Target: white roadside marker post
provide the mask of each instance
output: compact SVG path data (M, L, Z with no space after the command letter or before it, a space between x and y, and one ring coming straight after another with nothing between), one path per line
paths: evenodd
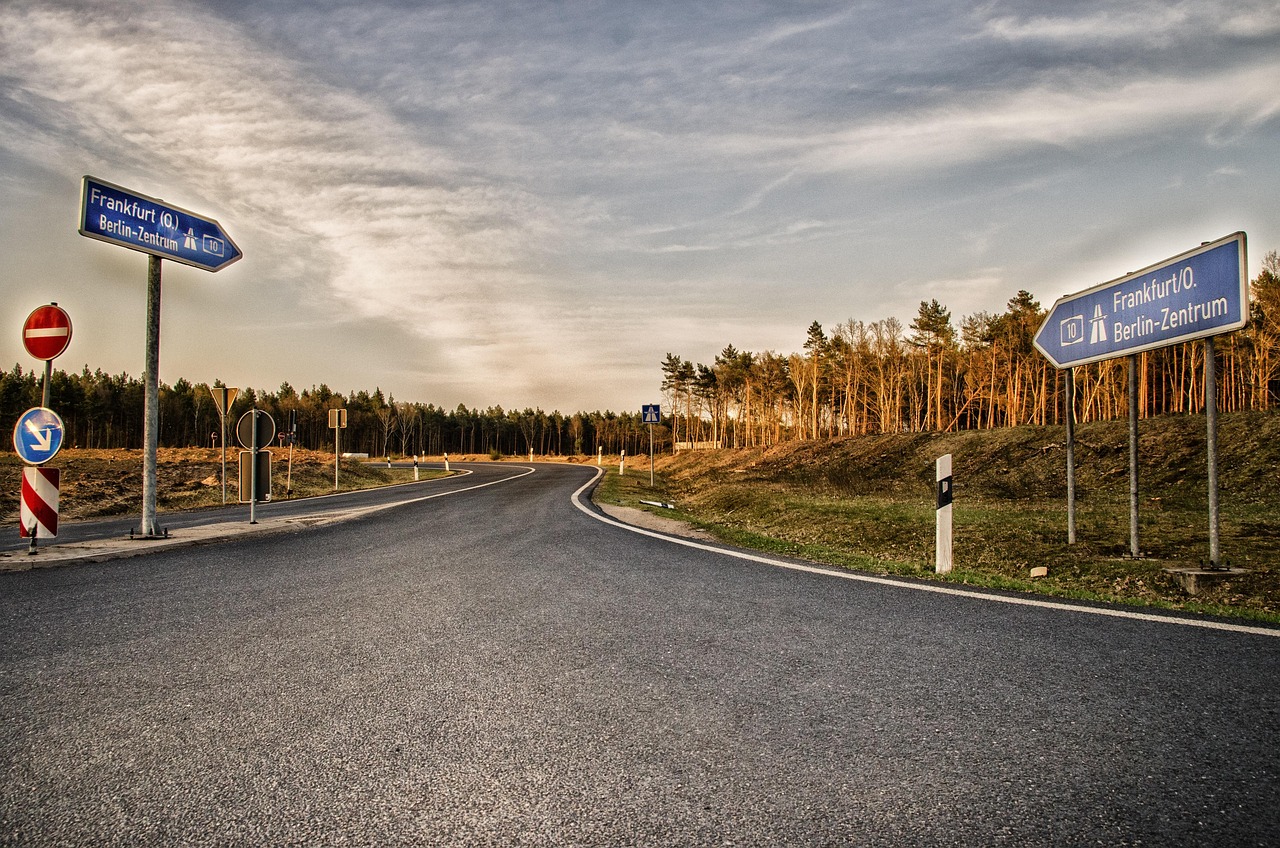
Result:
M952 570L953 560L952 510L953 494L952 455L948 454L936 459L936 569L937 574L946 574Z
M620 456L619 473L620 476L625 476L625 460L626 456L625 449L622 449Z

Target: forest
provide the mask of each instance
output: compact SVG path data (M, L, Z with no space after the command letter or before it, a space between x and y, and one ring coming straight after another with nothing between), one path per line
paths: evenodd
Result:
M850 318L828 333L814 320L799 353L749 352L727 345L710 366L669 353L661 364L664 423L653 431L658 450L698 446L744 447L861 434L1061 424L1065 419L1065 380L1031 344L1046 311L1027 291L1018 291L1001 314L980 312L953 323L950 311L936 300L924 302L908 327L892 317L871 322ZM398 401L378 389L336 393L324 384L297 392L287 381L275 391L242 388L228 417L229 427L252 406L269 411L282 432L295 419L297 445L316 450L332 449L334 434L328 425L328 409L347 408L348 428L342 432L341 450L382 455L500 454L554 456L647 453L649 433L639 411L580 412L454 408ZM1244 329L1216 339L1220 410L1269 410L1280 401L1280 256L1272 250L1250 286L1250 322ZM67 447L140 449L142 442L144 381L85 368L77 374L53 369L49 405L63 417ZM1138 403L1141 417L1203 410L1204 343L1194 342L1139 354ZM160 387L160 445L172 447L214 446L222 427L208 384L181 379ZM1073 369L1077 421L1124 418L1128 409L1127 364L1122 358ZM43 371L16 366L0 375L0 420L11 422L41 401Z
M957 328L948 309L936 300L921 301L916 318L906 328L894 317L871 322L851 318L827 333L817 321L810 325L801 351L785 355L771 351L752 353L727 345L710 365L693 363L670 352L662 364L664 395L676 446L766 446L786 441L878 433L985 429L1030 424L1053 425L1065 422L1066 373L1073 375L1077 421L1123 418L1128 416L1128 364L1123 357L1059 372L1033 347L1033 337L1048 312L1024 289L1009 300L1003 314L982 312L962 318ZM1250 317L1245 329L1215 338L1218 408L1223 411L1271 409L1280 399L1280 255L1267 253L1260 275L1250 282ZM1197 341L1138 354L1138 405L1140 417L1203 411L1205 343Z
M341 432L340 450L380 456L500 453L560 456L626 450L630 454L648 450L648 435L640 422L640 414L601 412L565 414L540 410L469 409L462 405L450 411L431 404L400 402L378 390L335 393L325 384L299 392L285 381L276 392L250 388L240 390L227 417L230 441L234 444L235 422L253 406L271 413L279 433L295 422L297 446L318 450L333 450L335 432L329 428L329 409L346 408L348 427ZM50 383L50 406L63 418L65 447L141 449L143 436L144 386L142 379L89 370L87 366L78 374L54 369ZM216 446L220 437L221 420L208 384L179 379L171 385L161 383L159 445L169 447ZM0 375L0 420L15 421L27 409L41 404L43 371L14 369Z

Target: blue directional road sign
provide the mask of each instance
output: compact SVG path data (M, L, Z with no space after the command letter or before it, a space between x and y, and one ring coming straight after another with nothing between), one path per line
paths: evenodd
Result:
M57 413L45 407L37 407L28 410L19 419L15 427L13 440L16 452L24 462L33 465L39 465L49 461L58 453L62 445L64 432L63 421Z
M85 236L211 271L217 271L241 258L243 254L216 221L147 196L85 175L82 190L82 208L80 233Z
M1057 300L1034 337L1035 347L1060 369L1132 354L1241 329L1248 321L1248 289L1245 232L1236 233L1126 276Z
M647 424L660 424L660 405L654 404L646 404L642 406L642 423Z

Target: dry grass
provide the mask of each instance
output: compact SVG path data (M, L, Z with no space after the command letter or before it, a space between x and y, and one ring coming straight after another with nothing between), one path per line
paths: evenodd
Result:
M951 580L1057 595L1173 607L1280 621L1280 508L1274 494L1280 475L1280 414L1244 413L1222 417L1219 434L1222 551L1226 564L1246 568L1248 575L1216 580L1192 600L1165 567L1202 565L1209 553L1204 419L1196 416L1169 416L1140 423L1140 560L1128 558L1128 431L1126 422L1103 422L1080 426L1077 439L1078 544L1066 544L1065 451L1063 428L1028 427L952 434L903 434L787 444L774 448L685 453L661 459L659 490L649 491L647 474L607 480L601 496L632 506L642 499L676 501L680 514L731 542L855 568L933 578L935 458L951 452L955 479L955 569ZM1049 577L1032 581L1030 568L1048 565Z
M59 516L65 521L141 512L142 472L141 450L62 450L51 465L61 468ZM160 449L157 454L157 499L160 510L171 511L222 505L221 452L213 449L193 448L189 449ZM275 499L287 498L286 483L290 481L294 498L333 492L334 474L334 454L294 449L291 480L288 471L288 450L273 449L272 494ZM342 490L376 487L413 479L411 469L391 469L344 459L338 472ZM3 523L17 525L22 462L12 453L0 455L0 513ZM229 450L227 461L227 495L229 503L236 503L238 490L237 453Z

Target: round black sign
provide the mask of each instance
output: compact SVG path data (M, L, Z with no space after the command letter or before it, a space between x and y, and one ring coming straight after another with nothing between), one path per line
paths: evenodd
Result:
M243 414L237 424L236 431L237 439L246 450L263 449L270 446L275 437L276 427L274 420L265 410L251 409ZM257 444L254 446L254 427L253 418L256 414L257 418Z

